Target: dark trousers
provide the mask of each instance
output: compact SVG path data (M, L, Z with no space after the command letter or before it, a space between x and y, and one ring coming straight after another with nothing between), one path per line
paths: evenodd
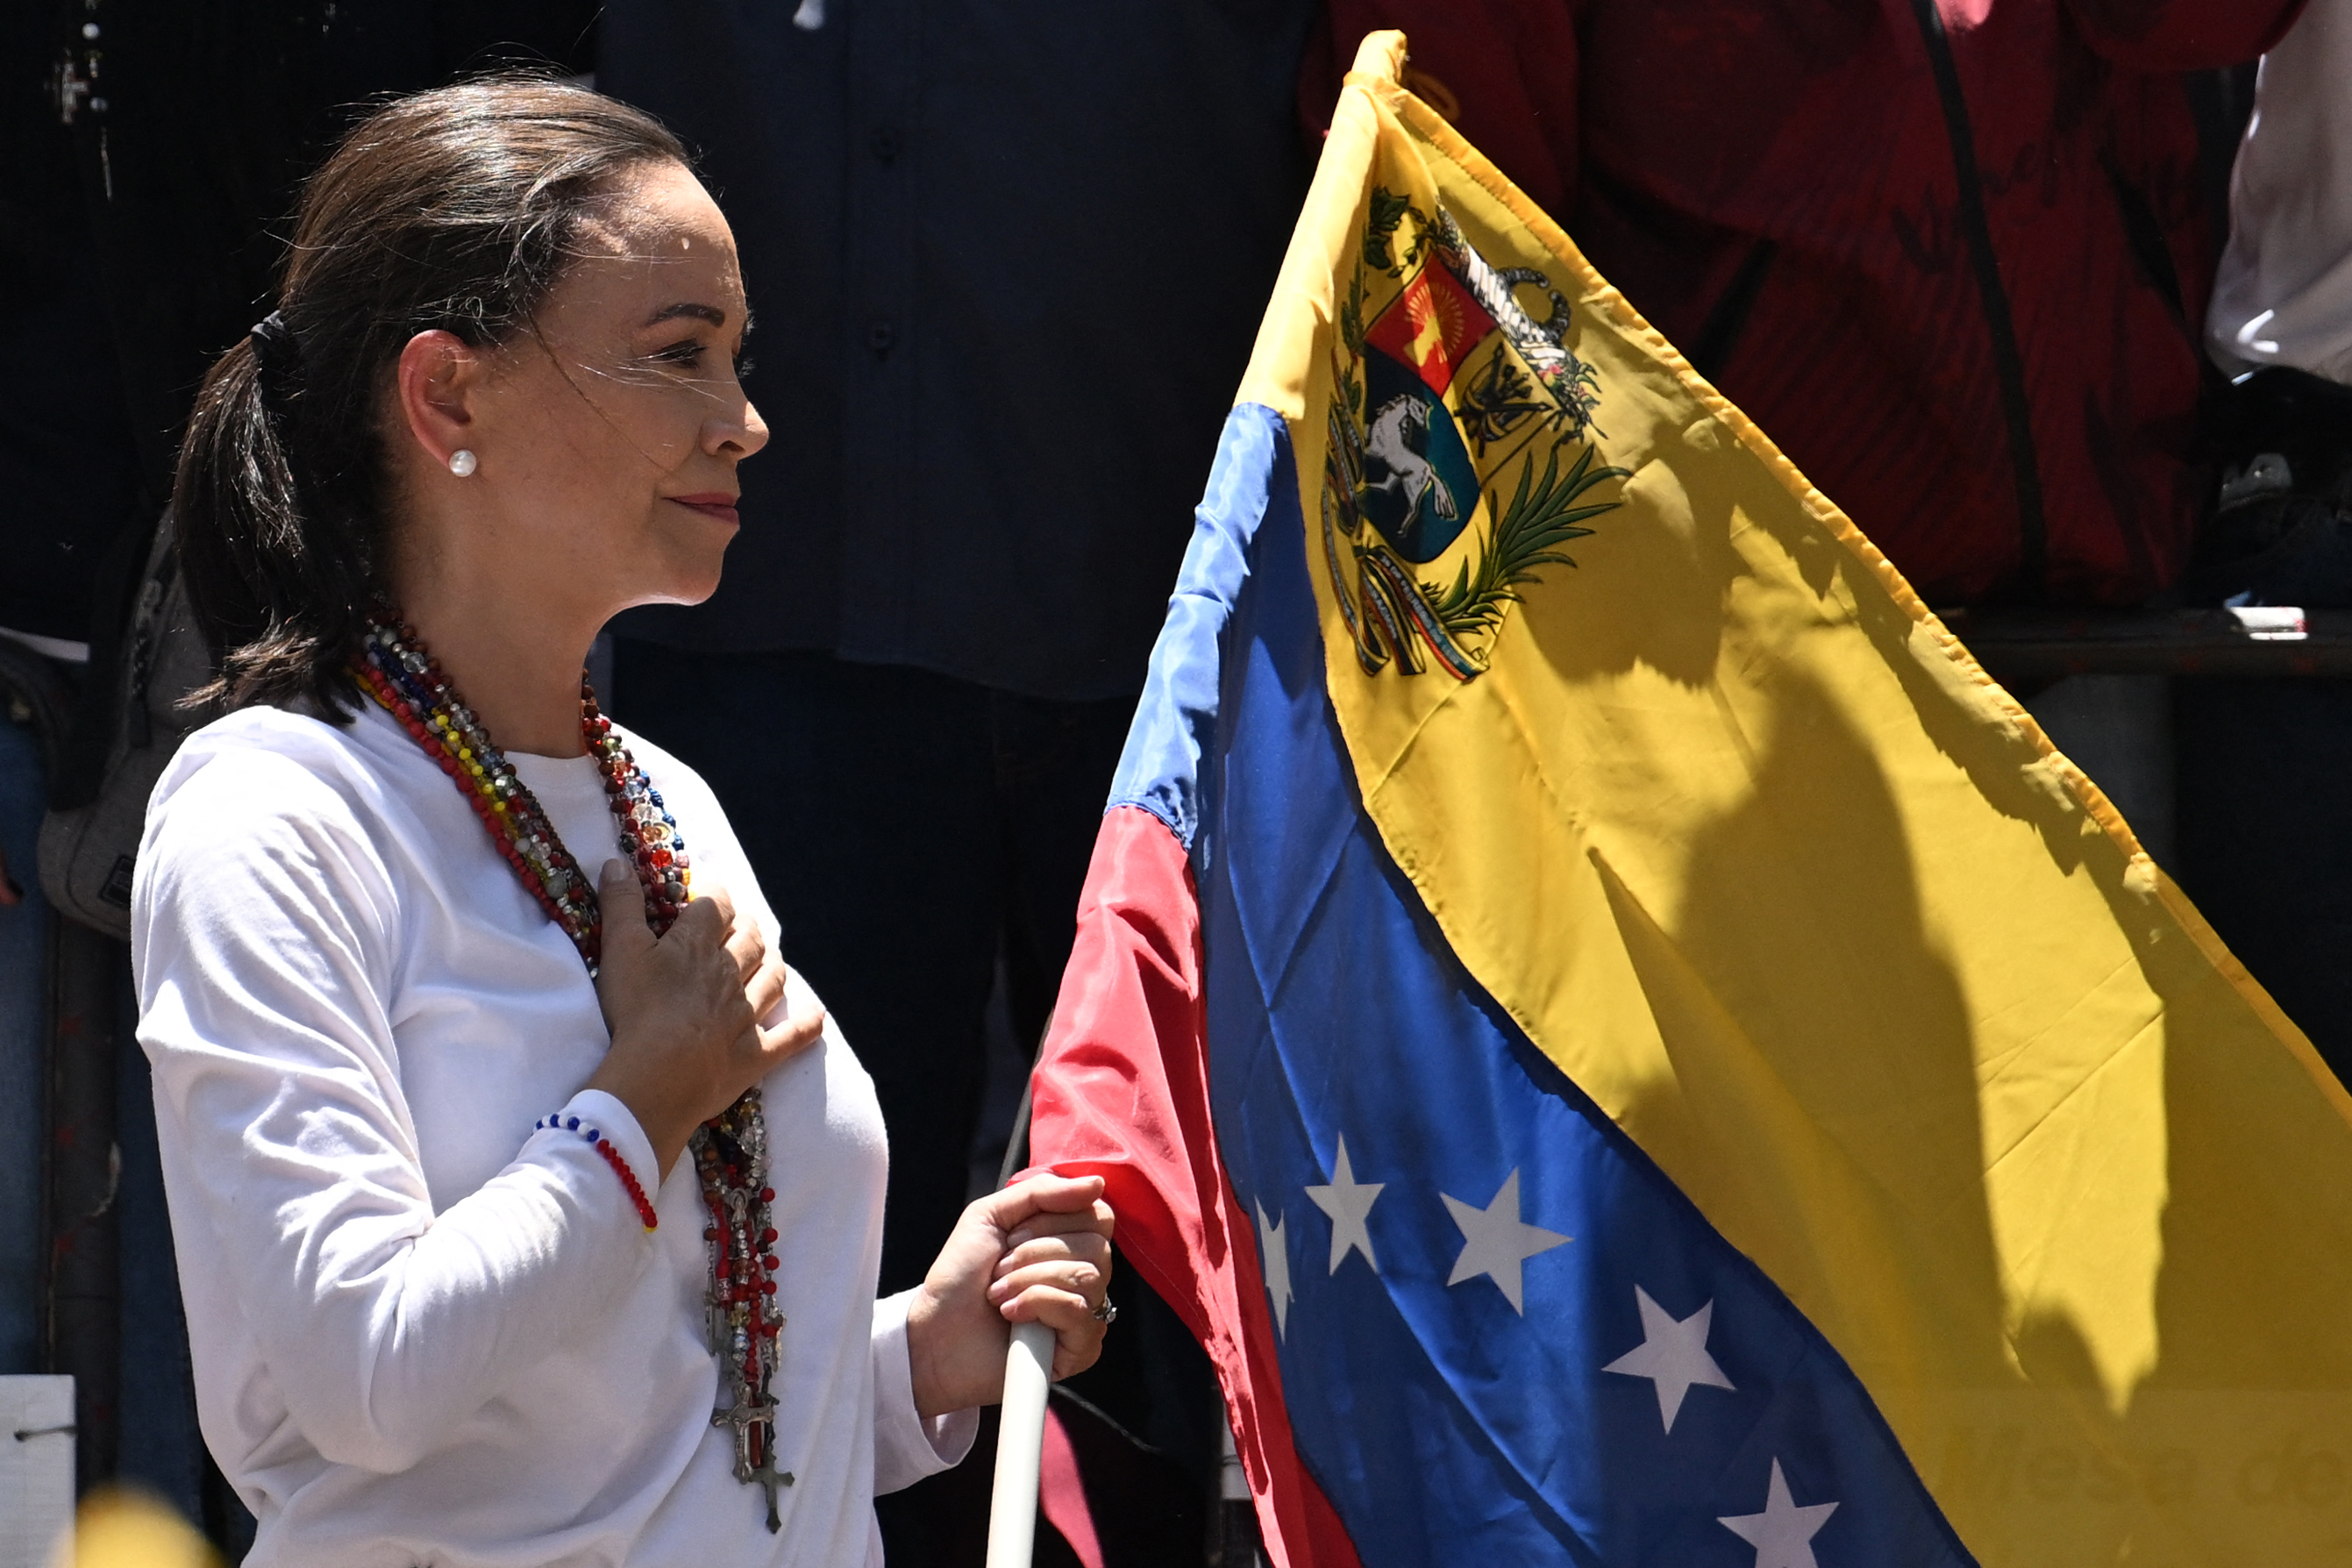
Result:
M2233 952L2307 1036L2341 1080L2352 1085L2352 680L2314 679L2256 680L2185 679L2177 682L2179 879Z
M719 798L782 925L783 956L814 985L875 1080L890 1138L890 1169L880 1286L886 1295L919 1282L962 1208L983 1079L985 1012L1002 952L1014 1037L1027 1049L1041 1033L1073 941L1074 916L1110 781L1134 705L1131 698L1074 703L1026 699L914 668L857 664L812 653L701 654L624 639L615 646L612 711L701 773Z
M2262 680L2186 678L2176 682L2179 880L2223 940L2307 1036L2342 1080L2352 1084L2352 679L2290 679ZM2203 601L2336 609L2352 607L2352 390L2293 370L2269 369L2233 388L2230 463L2238 475L2266 457L2276 479L2226 504L2205 531L2190 590Z

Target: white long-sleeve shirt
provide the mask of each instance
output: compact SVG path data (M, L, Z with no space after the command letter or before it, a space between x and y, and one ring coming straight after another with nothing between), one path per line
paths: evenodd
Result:
M2352 384L2352 0L2312 0L2292 28L2260 64L2254 112L2234 164L2231 195L2231 234L2218 273L2207 326L2208 343L2218 363L2234 373L2273 364L2292 366L2345 384Z
M881 1561L870 1500L960 1459L976 1425L971 1413L924 1423L914 1409L902 1298L875 1300L887 1150L872 1083L835 1028L763 1083L779 1269L778 1465L798 1479L781 1493L782 1533L769 1534L761 1491L734 1479L732 1436L711 1426L719 1373L705 1339L703 1209L690 1158L658 1186L650 1142L616 1099L580 1089L610 1044L593 986L572 943L528 895L451 781L390 718L370 704L348 728L265 707L238 712L192 735L157 784L137 866L132 948L205 1436L259 1523L252 1568L544 1568L552 1564L859 1566ZM777 927L714 796L690 769L631 736L693 853L698 889L720 883L774 942ZM591 760L511 759L590 876L614 853L615 829ZM580 1133L532 1128L557 1110L609 1137L655 1198L659 1228L646 1232L615 1173Z

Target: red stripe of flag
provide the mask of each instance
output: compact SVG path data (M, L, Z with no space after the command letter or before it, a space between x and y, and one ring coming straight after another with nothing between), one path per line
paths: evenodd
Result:
M1159 817L1124 805L1106 814L1078 910L1077 933L1052 1029L1034 1079L1032 1149L1041 1169L1105 1177L1121 1254L1180 1315L1212 1358L1234 1421L1236 1441L1274 1568L1360 1568L1360 1558L1337 1514L1297 1456L1286 1407L1255 1232L1225 1173L1211 1121L1198 900L1186 851Z

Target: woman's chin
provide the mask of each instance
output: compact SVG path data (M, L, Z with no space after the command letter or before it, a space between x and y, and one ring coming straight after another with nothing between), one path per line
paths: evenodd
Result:
M635 597L630 607L647 605L697 605L710 598L719 585L719 574L715 570L706 575L689 580L676 580Z
M738 530L730 526L711 529L712 538L683 547L680 541L667 541L668 548L663 551L658 581L632 601L636 604L699 605L712 596L720 582L725 549Z

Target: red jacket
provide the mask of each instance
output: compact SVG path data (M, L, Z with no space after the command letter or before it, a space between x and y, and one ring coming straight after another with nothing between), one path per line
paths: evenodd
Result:
M2202 368L2199 339L2217 243L2206 219L2184 71L2252 59L2285 31L2299 0L1329 0L1327 40L1309 46L1301 110L1321 124L1364 32L1402 26L1412 48L1410 82L1569 230L1594 264L1875 540L1933 605L1998 598L2129 604L2172 584L2184 565L2207 484L2193 455Z

